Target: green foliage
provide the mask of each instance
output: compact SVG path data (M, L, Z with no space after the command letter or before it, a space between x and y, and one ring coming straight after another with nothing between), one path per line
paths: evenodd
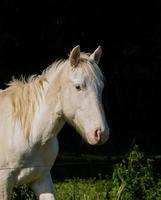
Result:
M136 144L129 153L120 163L116 164L113 171L112 178L107 177L105 180L100 175L99 179L94 178L86 180L80 179L69 179L62 182L55 182L55 188L57 200L118 200L161 200L161 180L155 172L153 165L153 160L146 158L143 152L141 152L139 148ZM12 200L34 200L36 199L32 191L25 185L15 188L12 196Z
M15 187L12 194L11 200L36 200L36 198L34 194L30 188L26 185L22 185L18 187Z
M140 152L139 148L136 144L130 152L127 158L125 159L120 163L115 166L112 178L112 188L110 192L109 193L109 199L112 200L157 200L161 199L161 180L155 178L153 171L153 162L151 159L147 159L144 155L143 152Z
M63 199L72 200L106 200L107 189L108 190L110 186L110 181L104 180L100 180L92 179L84 180L80 179L76 179L74 180L66 180L65 182L57 183L55 189L56 189L57 199L60 200L65 200Z
M110 181L99 179L101 180L98 180L94 178L86 180L80 179L73 179L75 180L69 179L62 182L55 183L55 187L57 200L106 200L107 189L108 191L110 186ZM36 199L32 191L26 186L28 185L22 185L22 186L15 188L11 199L14 200L36 200Z

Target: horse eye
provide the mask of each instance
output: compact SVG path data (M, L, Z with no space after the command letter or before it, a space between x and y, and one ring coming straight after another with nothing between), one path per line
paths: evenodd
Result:
M76 85L75 87L79 92L81 90L81 86L80 85Z

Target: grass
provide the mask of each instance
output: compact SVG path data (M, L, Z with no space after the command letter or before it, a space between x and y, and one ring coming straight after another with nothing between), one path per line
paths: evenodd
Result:
M56 181L54 185L54 188L56 192L56 199L59 200L107 200L107 193L110 189L111 182L106 179L101 179L101 176L99 180L95 178L91 178L87 180L83 179L75 178L77 179L67 179L62 182L58 182ZM15 188L12 196L12 200L19 200L23 199L24 200L36 200L36 199L33 193L26 185L23 185L18 188Z
M104 180L99 180L92 178L87 180L81 179L70 179L66 180L63 182L59 182L55 184L55 188L58 200L65 200L63 199L70 200L106 200L107 198L107 193L109 189L111 184L110 181Z

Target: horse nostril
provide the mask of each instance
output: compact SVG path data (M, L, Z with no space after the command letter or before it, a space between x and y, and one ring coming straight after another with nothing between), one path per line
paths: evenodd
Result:
M95 139L98 141L102 140L101 139L101 133L102 135L101 129L96 129L95 132Z

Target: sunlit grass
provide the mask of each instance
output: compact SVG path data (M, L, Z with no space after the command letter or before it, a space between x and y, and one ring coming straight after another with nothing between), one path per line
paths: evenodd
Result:
M54 189L56 194L57 200L106 200L107 193L110 187L110 181L106 180L100 180L93 178L87 180L83 179L67 179L61 182L56 182L54 185ZM15 188L15 189L12 196L12 200L22 199L25 200L36 200L35 196L31 190L25 185L23 185L18 188Z
M63 182L59 182L55 184L56 195L58 200L65 200L63 199L70 200L106 200L107 198L107 192L109 191L110 185L110 181L104 180L98 180L93 178L91 179L86 180L82 179L70 179L66 180Z

